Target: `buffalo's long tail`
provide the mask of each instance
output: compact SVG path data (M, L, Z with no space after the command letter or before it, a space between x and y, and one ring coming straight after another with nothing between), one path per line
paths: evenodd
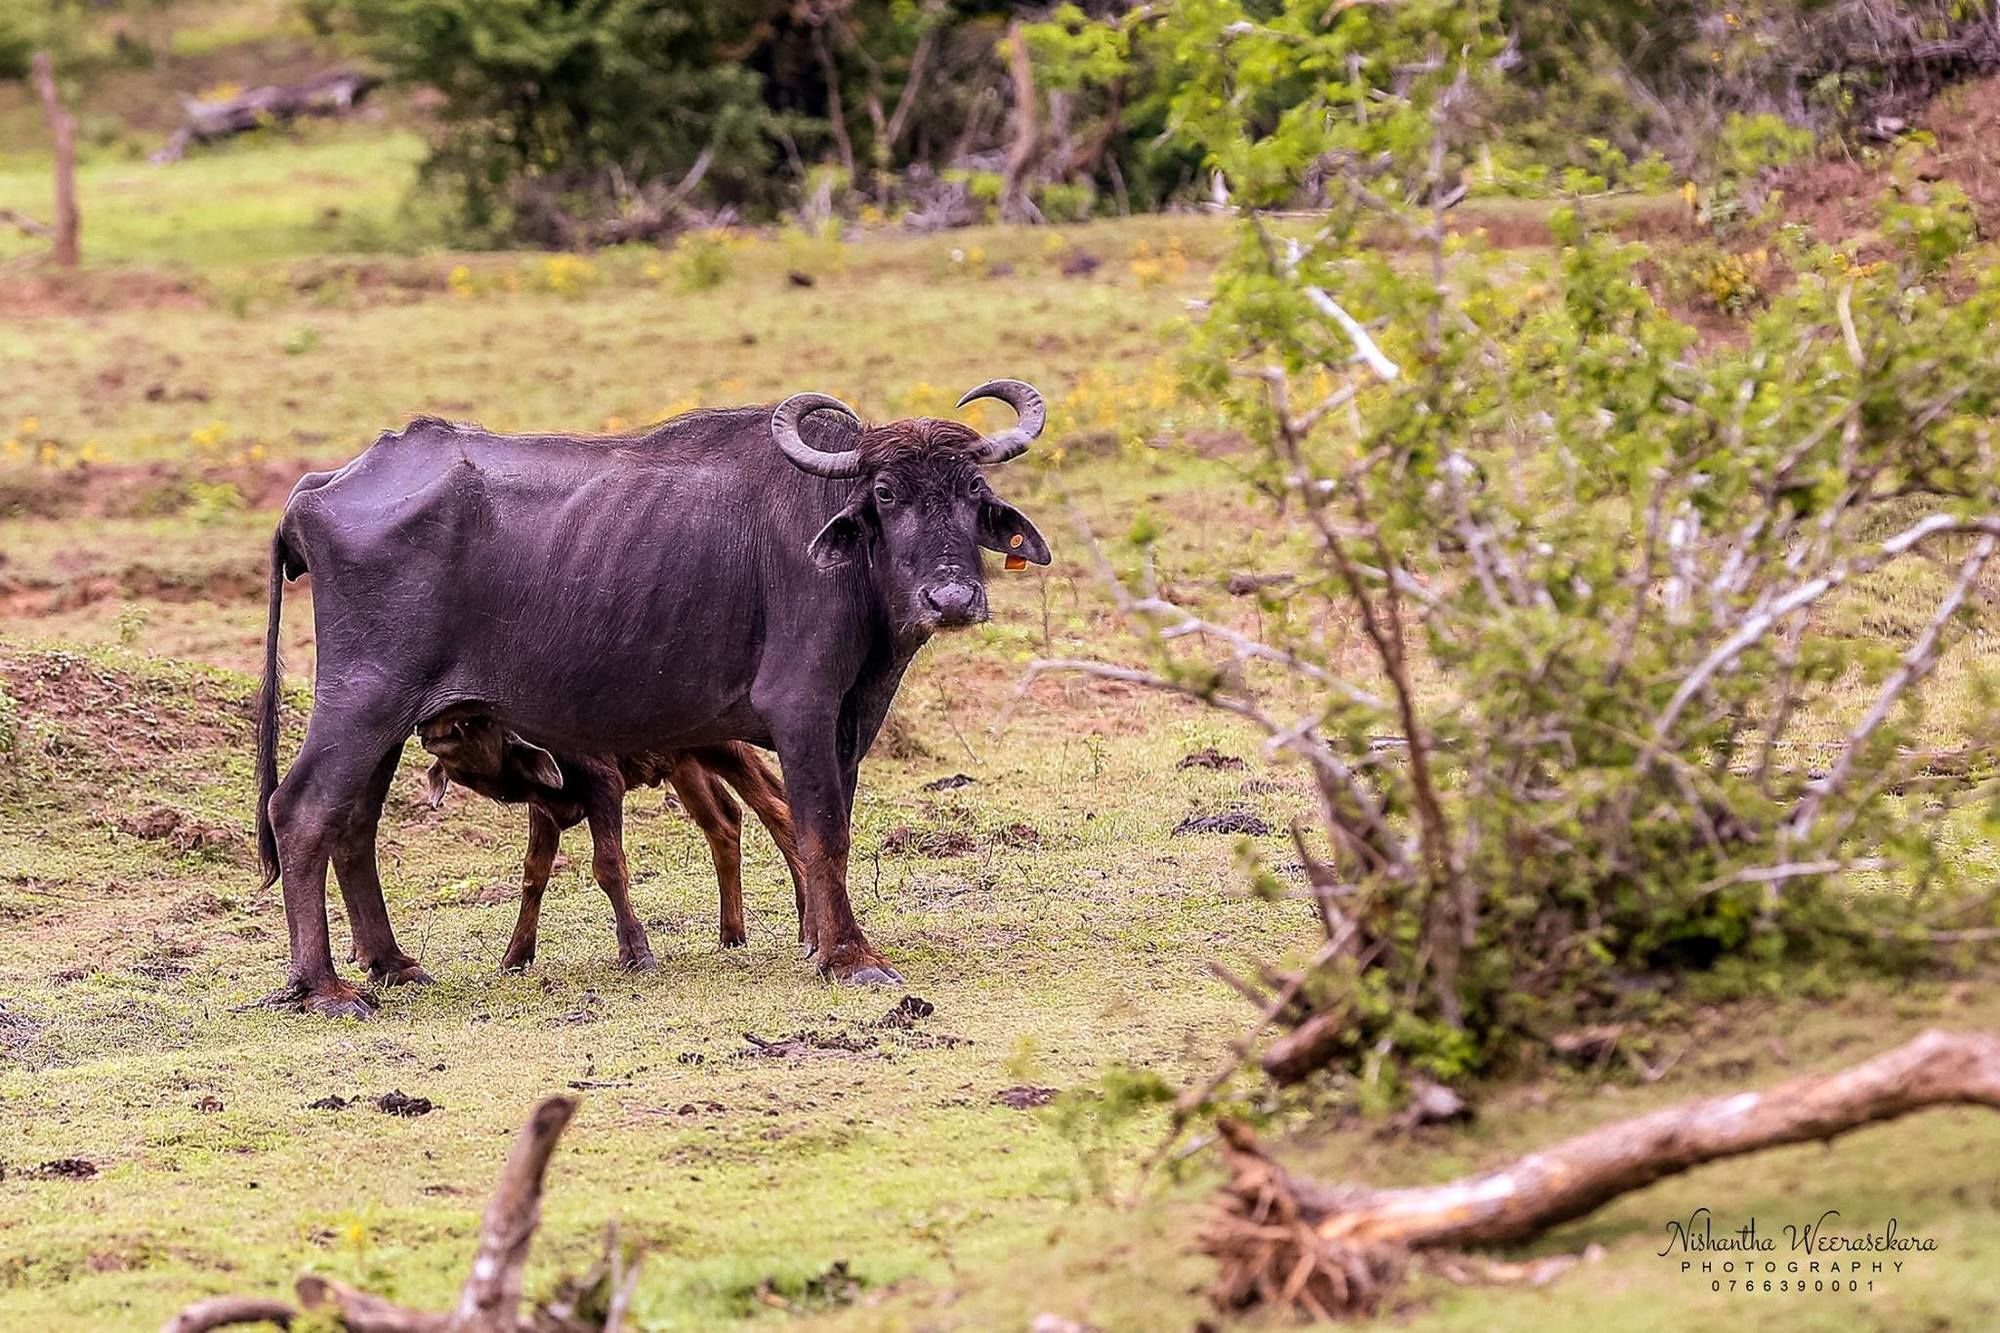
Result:
M280 645L283 578L288 551L281 530L273 535L267 589L267 621L264 662L260 688L255 705L257 761L257 797L256 824L258 851L266 889L280 876L275 833L268 808L278 782L276 749L279 735L279 706L282 672Z

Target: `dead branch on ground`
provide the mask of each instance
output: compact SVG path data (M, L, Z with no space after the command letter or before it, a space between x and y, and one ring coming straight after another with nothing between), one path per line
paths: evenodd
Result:
M265 85L252 88L234 97L217 101L183 99L187 120L149 160L159 165L179 161L191 146L207 144L261 128L302 118L334 118L349 115L381 81L375 76L351 70L331 70L296 85Z
M1796 1143L1829 1140L1858 1128L1936 1106L1960 1104L2000 1108L2000 1035L1933 1030L1857 1066L1787 1081L1762 1093L1748 1092L1691 1100L1587 1132L1489 1171L1440 1185L1380 1191L1350 1184L1330 1187L1290 1174L1274 1162L1244 1124L1226 1120L1220 1126L1232 1178L1220 1194L1221 1214L1203 1235L1202 1245L1222 1265L1212 1294L1219 1307L1235 1310L1264 1306L1322 1317L1373 1312L1416 1254L1527 1240L1638 1189L1708 1162Z
M269 1322L287 1325L305 1312L330 1311L349 1333L588 1333L618 1333L636 1284L637 1267L620 1250L614 1227L607 1240L605 1257L587 1276L563 1282L549 1302L523 1314L521 1273L540 1222L540 1203L549 1159L579 1103L572 1097L550 1097L538 1105L517 1137L482 1219L477 1252L454 1309L447 1313L416 1311L339 1282L306 1273L296 1281L297 1308L278 1300L243 1297L216 1297L189 1305L163 1327L163 1333L196 1333L237 1324Z

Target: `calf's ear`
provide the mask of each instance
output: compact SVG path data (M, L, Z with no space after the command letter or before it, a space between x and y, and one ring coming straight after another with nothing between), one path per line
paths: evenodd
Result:
M1018 510L1003 501L989 497L982 501L979 512L977 538L979 545L1007 556L1026 559L1040 565L1049 565L1051 557L1047 544L1033 524Z
M552 754L509 731L505 736L505 743L508 748L507 760L539 786L560 790L564 785L561 770Z
M808 551L818 569L825 571L841 568L864 555L866 546L874 534L874 514L863 497L851 503L834 515L808 544Z

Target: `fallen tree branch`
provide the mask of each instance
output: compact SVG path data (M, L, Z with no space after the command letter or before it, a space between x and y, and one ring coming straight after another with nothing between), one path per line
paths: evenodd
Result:
M43 239L53 238L53 230L48 226L31 217L9 208L0 208L0 224L11 226L25 234Z
M1383 1190L1354 1186L1328 1187L1292 1176L1271 1159L1244 1124L1226 1120L1219 1124L1232 1177L1221 1193L1222 1213L1203 1236L1203 1248L1222 1264L1212 1296L1226 1310L1265 1305L1324 1317L1373 1311L1414 1252L1517 1242L1589 1213L1618 1197L1708 1162L1799 1142L1826 1141L1858 1128L1936 1106L1967 1103L2000 1109L2000 1035L1932 1031L1865 1062L1835 1073L1794 1078L1769 1090L1696 1099L1597 1129L1480 1174L1436 1186Z
M157 165L179 161L191 145L210 143L275 124L286 123L302 117L342 117L352 112L381 81L377 76L350 70L331 70L296 85L266 85L252 88L234 97L221 101L183 100L187 123L148 159Z
M615 1231L608 1237L606 1259L582 1281L566 1283L556 1301L524 1317L521 1311L521 1274L540 1221L540 1201L549 1159L579 1104L573 1097L551 1097L539 1103L518 1136L482 1220L478 1250L454 1310L448 1314L413 1310L349 1285L311 1274L301 1275L295 1286L298 1308L278 1300L239 1297L210 1298L186 1307L163 1327L162 1333L197 1333L238 1324L270 1322L288 1326L303 1312L330 1312L347 1333L586 1333L617 1333L631 1298L636 1270L620 1253ZM607 1301L586 1301L577 1297L603 1287Z

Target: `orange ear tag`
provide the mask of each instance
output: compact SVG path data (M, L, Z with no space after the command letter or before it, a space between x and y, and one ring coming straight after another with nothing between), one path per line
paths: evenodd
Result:
M1004 568L1008 571L1018 571L1026 568L1026 560L1021 556L1010 554L1005 557ZM1017 551L1023 544L1023 534L1015 533L1009 538L1009 547Z

